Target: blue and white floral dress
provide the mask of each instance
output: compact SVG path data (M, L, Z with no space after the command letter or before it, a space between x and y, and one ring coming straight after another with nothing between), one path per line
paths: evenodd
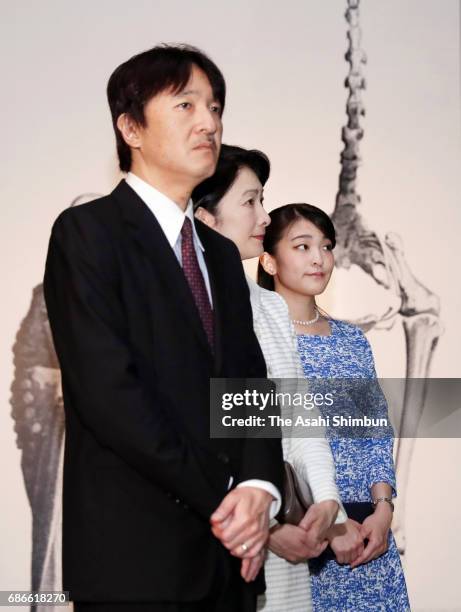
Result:
M352 570L349 565L340 565L333 559L327 560L316 574L311 576L313 611L356 612L404 612L410 610L404 575L394 537L389 532L389 549L384 555ZM356 326L336 320L329 320L332 335L324 336L303 334L297 336L298 348L305 377L309 379L338 379L359 378L376 379L374 361L370 345L361 330ZM371 485L380 482L388 483L395 493L395 476L392 452L394 439L390 436L369 438L339 437L330 429L328 436L335 463L337 485L343 502L371 502ZM380 410L388 413L381 394Z

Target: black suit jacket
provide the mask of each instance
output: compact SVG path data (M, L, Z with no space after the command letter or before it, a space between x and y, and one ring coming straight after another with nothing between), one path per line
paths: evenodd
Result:
M226 494L231 475L236 483L253 477L271 481L281 490L282 458L279 440L235 440L209 439L209 377L265 377L266 367L254 333L247 287L236 245L199 222L195 223L204 247L212 291L215 320L215 350L212 354L185 276L155 217L136 194L123 180L109 196L63 212L54 224L49 246L44 285L48 314L61 367L66 418L63 514L63 582L75 601L183 601L200 599L208 593L218 570L224 577L239 566L210 532L209 517Z

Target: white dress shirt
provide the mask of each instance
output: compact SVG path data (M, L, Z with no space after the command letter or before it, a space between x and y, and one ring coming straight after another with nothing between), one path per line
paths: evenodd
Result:
M177 204L165 195L130 171L126 178L126 183L132 188L148 207L154 215L174 252L180 265L182 266L182 240L181 231L186 215L190 219L192 224L194 248L197 256L199 266L203 276L210 301L212 307L212 298L209 277L204 257L204 247L198 235L195 227L192 200L189 201L185 211ZM279 511L281 504L281 494L273 484L267 481L256 479L251 479L238 484L237 487L251 486L265 490L274 497L270 510L270 518L274 517ZM229 489L234 481L232 476L229 483Z
M194 248L196 253L199 266L203 276L211 306L212 304L212 298L208 273L205 262L203 253L205 249L198 235L195 227L192 201L190 199L185 212L174 202L162 193L133 173L129 172L126 178L126 182L137 194L144 202L155 216L176 256L180 265L182 266L182 240L181 231L186 215L192 222Z

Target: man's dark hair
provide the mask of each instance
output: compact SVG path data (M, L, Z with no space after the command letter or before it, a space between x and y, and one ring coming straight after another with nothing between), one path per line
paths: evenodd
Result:
M118 117L125 112L139 125L146 126L144 108L151 98L160 93L167 90L177 93L185 87L189 79L194 65L201 69L209 80L215 98L220 104L222 113L225 102L225 82L222 74L216 65L201 51L193 46L183 45L160 45L134 56L116 68L110 77L107 88L107 95L112 117L113 126L115 132L119 164L121 171L129 171L131 166L131 149L125 142L116 124Z
M215 216L219 213L218 209L219 203L226 193L232 186L240 169L246 167L254 172L263 186L267 182L270 172L270 163L268 157L260 151L256 150L248 150L240 147L223 144L221 148L220 154L216 168L215 173L197 186L192 193L192 198L195 210L200 206Z

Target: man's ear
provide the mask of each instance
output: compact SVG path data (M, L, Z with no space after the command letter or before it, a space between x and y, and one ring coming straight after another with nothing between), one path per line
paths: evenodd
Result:
M216 226L216 217L208 211L202 207L200 205L195 212L195 217L205 224L214 229Z
M276 262L274 257L267 252L265 252L259 257L259 261L265 272L273 276L277 274L277 267Z
M116 123L119 130L124 140L127 145L133 148L140 148L141 144L140 135L140 127L128 113L122 113L118 118Z

